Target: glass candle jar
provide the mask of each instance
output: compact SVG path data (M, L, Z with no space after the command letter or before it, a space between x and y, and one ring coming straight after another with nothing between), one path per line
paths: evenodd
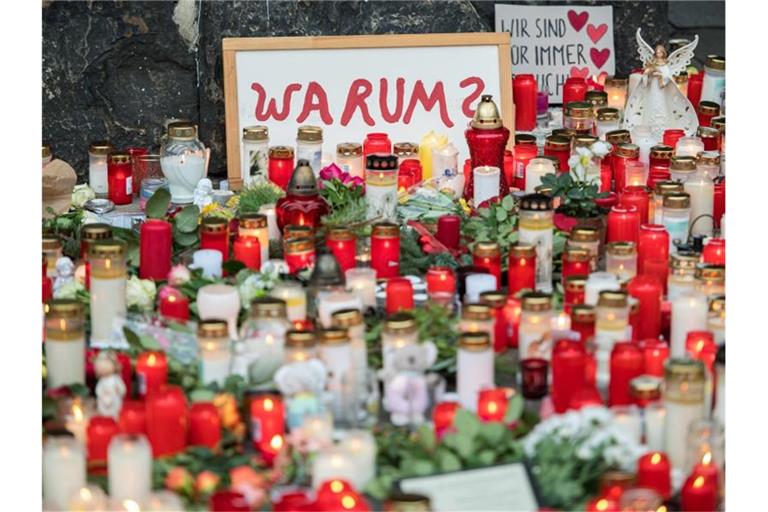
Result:
M321 223L321 218L329 212L329 205L320 194L315 175L308 161L304 159L299 159L287 188L285 196L278 199L275 207L277 224L281 231L288 225L309 226L315 228L319 227Z
M592 114L595 118L598 110L608 107L608 94L603 90L592 89L594 90L588 90L585 94L584 101L588 103L592 106Z
M707 323L707 330L713 333L714 339L717 345L723 345L725 342L725 317L726 313L725 304L725 295L717 295L719 296L710 297L708 318Z
M397 158L393 155L369 155L366 161L365 194L365 199L367 207L367 219L387 220L396 218L397 196L397 181L398 169Z
M205 385L215 382L222 385L230 373L231 359L230 341L227 321L221 320L204 320L199 322L197 336L199 354L200 374L201 382Z
M674 152L674 148L663 144L658 144L650 147L649 160L649 168L657 167L669 168L671 164L671 160Z
M353 142L346 142L337 145L337 153L336 162L341 169L354 177L364 178L364 174L363 170L364 166L363 149L361 144Z
M604 107L598 109L596 113L596 124L595 135L601 140L605 140L605 135L609 132L620 129L620 116L618 108Z
M315 126L305 125L298 128L296 143L296 156L297 160L307 160L315 176L318 176L321 168L323 136L322 128Z
M62 245L60 239L55 234L48 234L43 236L42 241L42 253L44 254L46 261L46 275L49 277L57 277L56 266L56 262L62 255Z
M626 206L618 205L612 207L607 216L607 242L628 241L637 243L641 221L640 217L640 213L634 205Z
M83 305L74 299L54 299L49 302L45 319L45 349L47 384L50 389L72 384L85 384L85 325Z
M686 461L686 450L688 443L688 430L693 422L704 418L705 370L703 363L689 359L674 358L667 361L665 365L664 398L664 404L666 412L665 433L665 450L674 469L684 469Z
M564 310L567 311L574 305L584 304L587 275L571 275L565 278L563 287L564 289Z
M188 204L193 202L195 189L200 180L206 176L207 168L206 148L198 139L197 126L189 122L173 122L167 126L167 137L160 150L162 172L168 181L173 203L178 204Z
M327 233L326 242L332 253L335 257L342 271L345 272L351 268L355 267L356 241L355 237L351 230L341 227L331 228Z
M715 126L717 122L716 119L722 119L719 117L711 119L709 127L703 126L699 126L697 129L696 135L701 139L706 151L720 151L720 132L719 128Z
M489 337L492 344L494 343L494 337L495 329L493 316L491 306L484 303L469 303L464 306L461 313L461 319L458 327L460 333L486 333Z
M697 264L694 275L695 283L695 289L699 292L711 299L725 294L725 266L721 265Z
M229 260L229 223L226 219L219 217L204 217L201 222L200 227L200 249L207 249L216 250L222 253L223 261Z
M683 156L696 157L701 152L705 150L702 140L698 137L682 137L677 140L675 147L675 156Z
M384 279L399 276L400 252L400 232L399 227L396 223L383 222L373 225L371 235L371 266L376 272L377 279Z
M634 277L637 273L637 256L636 245L632 242L613 242L606 245L606 271L615 275L620 282L626 281Z
M373 132L367 134L363 143L363 158L366 159L368 155L375 154L392 154L392 144L387 134L383 132Z
M290 273L294 274L303 269L314 267L316 256L316 250L314 240L311 238L300 237L284 241L284 258Z
M541 185L543 176L556 173L555 167L552 161L547 158L532 158L529 161L525 170L525 193L530 194L535 193L536 189Z
M561 270L563 284L568 277L576 275L588 275L590 271L590 254L588 250L567 244L562 254L562 272Z
M527 292L522 297L522 308L518 332L519 354L519 360L534 359L543 359L547 361L551 360L552 341L551 337L552 321L552 306L551 295L539 292Z
M294 149L289 146L274 146L269 148L268 178L271 181L282 189L286 190L294 170Z
M702 235L711 237L713 233L714 189L714 184L711 178L707 174L701 170L697 170L690 176L684 184L684 191L688 194L689 198L690 211L689 215L690 221L690 234L693 236Z
M89 147L89 168L88 183L98 198L106 198L108 195L108 156L114 149L110 142L104 141L92 142Z
M355 375L355 382L358 389L362 390L366 388L365 380L368 369L367 354L367 345L365 339L365 325L362 314L358 309L344 309L333 312L331 316L331 323L333 327L346 330L350 341L351 355L351 366Z
M656 183L650 205L650 209L649 216L654 224L662 225L663 213L663 199L665 195L675 193L680 193L684 192L683 184L675 181L661 181Z
M721 106L724 104L725 96L725 57L721 56L710 55L708 56L703 75L703 80L701 88L701 101L713 102Z
M267 126L250 126L243 128L242 141L242 178L246 186L259 180L268 178L269 138Z
M623 189L619 195L619 204L625 208L631 206L637 209L640 219L641 226L649 221L650 197L648 189L643 185L628 185Z
M579 334L580 341L585 347L592 343L595 332L595 324L596 316L594 307L586 304L575 304L571 309L571 328Z
M532 400L539 400L548 394L549 387L548 382L549 361L541 358L530 358L520 361L521 370L522 392L525 399Z
M594 129L594 113L591 104L585 101L578 101L565 104L563 122L565 128L569 128L574 130L579 134L592 134Z
M290 330L286 332L285 342L284 363L287 364L294 362L303 362L317 357L317 340L315 332L306 330Z
M620 193L628 187L645 187L648 180L648 167L643 163L639 161L635 161L629 160L625 165L624 188L619 191Z
M667 283L667 300L673 301L678 297L686 293L695 289L695 270L699 260L699 254L694 252L679 252L670 255L669 272Z
M705 127L710 127L712 118L720 116L720 107L717 103L709 101L701 101L698 106L697 110L697 114L700 126Z
M612 76L606 79L604 86L604 90L608 96L607 103L609 107L617 109L619 111L623 112L626 103L628 83L628 78Z
M383 370L394 370L393 365L395 352L399 349L407 345L412 345L418 343L418 331L416 322L414 318L411 314L402 312L390 315L384 322L381 338L382 350L382 366Z
M520 202L518 239L521 244L536 246L536 289L547 292L552 291L552 261L553 239L553 220L554 212L552 208L552 201L550 197L545 195L536 193L523 196Z
M611 164L613 172L614 186L614 190L619 191L623 190L627 183L626 174L627 162L632 161L638 161L640 154L640 147L634 144L623 143L616 145L611 157Z
M398 157L398 163L401 165L404 160L413 159L419 160L419 147L417 143L411 142L398 142L393 144L392 151L393 154ZM421 181L421 178L418 179Z
M670 253L677 252L677 244L686 243L688 239L691 209L690 206L690 196L686 193L665 194L663 201L663 208L662 223L669 234L670 242Z
M284 350L286 333L292 327L287 318L287 306L284 300L272 297L258 297L252 302L250 308L250 316L243 325L240 332L242 343L242 350L237 356L235 360L241 363L234 368L232 373L239 373L244 371L246 380L249 380L252 369L262 375L273 375L284 359Z
M88 259L90 267L90 302L91 342L92 346L96 343L107 343L111 338L115 320L126 317L126 283L127 273L125 255L125 243L116 240L108 239L95 242L90 245Z
M706 175L711 180L718 178L721 174L721 155L716 151L704 151L697 156L696 163L696 167L697 171Z
M474 247L473 252L473 266L495 276L497 280L497 283L501 283L501 250L498 243L494 242L477 242Z
M620 285L614 274L602 271L597 271L589 274L585 288L585 303L594 306L598 305L599 293L605 290L620 290Z
M531 144L527 143L516 143L513 153L513 177L512 186L520 190L525 190L526 186L525 178L526 176L526 169L529 161L538 155L538 147L535 143Z
M575 248L579 248L588 251L589 255L590 266L589 271L594 272L597 268L599 255L600 233L596 228L585 226L577 226L572 229L568 239L568 246Z
M679 156L671 158L670 173L671 180L685 184L696 171L696 159L689 156L684 156L682 157Z
M473 412L477 411L478 397L479 392L485 388L492 388L494 384L494 353L490 336L487 332L469 332L465 331L460 334L457 353L457 373L456 377L459 402L463 408Z
M357 297L361 300L363 307L367 308L376 306L375 287L376 289L376 270L372 268L350 268L345 273L346 288Z
M339 328L327 328L319 331L318 357L325 365L328 372L326 383L326 390L330 393L332 414L338 420L345 418L345 395L344 390L345 384L353 377L351 373L352 355L351 346L347 330Z
M262 263L266 262L269 258L269 244L268 221L266 215L259 213L245 213L240 216L238 223L238 237L253 238L258 240L260 249L260 258Z
M518 243L510 247L509 252L508 275L508 291L509 295L514 295L524 289L534 290L536 286L536 248L534 245Z
M632 142L639 147L639 161L647 166L649 164L650 148L660 142L649 126L643 126L636 126L632 132Z
M119 153L115 152L110 154L109 158L107 179L108 183L108 198L117 205L131 204L133 197L133 179L132 174L131 157L126 153Z
M603 386L607 385L609 380L609 369L610 355L615 344L628 338L629 316L628 297L625 292L614 290L605 290L600 293L596 309L595 338L597 350L595 354L597 365L597 379L598 385Z
M462 194L464 182L463 175L460 176L458 170L458 150L453 144L449 143L438 148L433 148L432 162L433 164L433 178L437 179L437 184L439 188L453 189L455 196Z
M546 137L543 152L544 156L552 156L558 158L560 172L567 172L569 168L568 161L570 157L571 147L571 140L570 138L558 135L551 135ZM526 184L525 182L526 192L530 188L528 184L528 166L526 166Z
M132 167L133 179L132 186L135 195L139 197L142 210L145 208L146 202L159 188L169 189L168 180L163 177L160 155L156 154L145 154L132 157Z

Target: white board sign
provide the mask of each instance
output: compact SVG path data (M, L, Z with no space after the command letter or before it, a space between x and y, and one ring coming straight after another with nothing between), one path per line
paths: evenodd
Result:
M298 126L315 125L323 128L323 152L335 156L335 145L342 142L362 142L368 132L387 132L392 142L418 142L430 130L446 134L460 152L461 163L468 155L464 132L482 94L491 94L499 106L506 126L513 130L513 118L508 34L481 33L477 34L450 34L277 38L246 38L224 39L227 146L229 182L239 185L239 165L242 128L247 126L267 125L271 145L295 146Z
M551 103L562 102L562 86L568 76L606 76L615 74L615 61L613 15L612 6L593 7L580 5L538 6L495 4L495 24L497 32L509 32L512 43L512 69L514 74L532 73L536 76L539 91L548 90Z

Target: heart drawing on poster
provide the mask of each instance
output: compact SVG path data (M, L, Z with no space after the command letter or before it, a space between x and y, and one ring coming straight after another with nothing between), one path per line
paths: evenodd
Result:
M589 13L585 11L577 13L573 10L568 10L567 16L572 27L578 32L582 29L587 22L589 17Z
M587 33L591 41L595 44L604 36L608 28L607 24L602 24L596 27L590 23L587 27Z
M590 57L595 66L599 69L605 64L609 57L611 52L609 48L606 48L602 50L597 50L595 47L590 50Z
M580 68L573 66L570 71L570 76L576 78L586 78L589 74L589 68L587 67Z

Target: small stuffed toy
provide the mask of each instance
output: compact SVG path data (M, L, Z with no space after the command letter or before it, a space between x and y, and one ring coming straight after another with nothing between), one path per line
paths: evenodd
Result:
M289 363L280 367L275 374L274 380L282 395L288 397L286 414L288 425L291 429L301 427L305 415L318 414L324 410L321 397L326 385L327 370L324 364L318 359L310 359L308 360Z
M385 393L383 406L390 413L392 424L399 426L410 424L416 425L424 422L424 414L429 405L428 378L425 371L435 363L437 356L437 347L431 342L427 341L423 343L410 344L400 348L394 353L390 375L386 377Z

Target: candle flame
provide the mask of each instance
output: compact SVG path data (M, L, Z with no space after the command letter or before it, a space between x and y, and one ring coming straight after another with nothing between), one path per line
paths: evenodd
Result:
M282 448L284 444L284 440L282 436L278 434L274 436L273 436L270 442L270 446L273 450L278 451Z
M651 458L651 463L655 465L656 464L658 464L661 460L661 454L657 452L658 453L654 453Z
M609 505L608 501L605 499L600 499L596 504L595 508L600 511L604 511L608 509L608 505Z
M703 486L705 481L705 480L704 476L698 476L695 480L693 484L694 489L695 488L699 488Z
M267 334L265 338L265 343L268 345L273 345L274 343L274 336L270 334Z
M711 452L707 451L703 456L701 461L703 465L708 465L710 464L712 459L712 455Z
M82 408L79 404L75 403L72 408L73 417L76 422L81 422L83 419L84 415L82 409Z
M339 480L334 480L330 482L330 487L331 491L335 493L339 493L343 491L344 487L343 483Z
M147 362L148 366L155 366L156 362L156 355L153 353L151 353L148 357Z
M656 509L656 512L667 512L668 510L666 506L663 505Z
M168 302L173 303L176 301L176 297L173 295L169 295L167 298Z
M272 399L268 398L266 398L263 403L264 409L267 413L272 411L274 407L274 403Z
M347 495L348 496L344 496L341 500L341 503L342 507L346 509L350 509L354 508L356 504L356 500L351 496Z
M122 503L124 509L128 512L140 512L140 509L141 510L139 505L136 501L128 499L129 500L124 500Z
M91 490L86 487L84 487L80 489L79 494L82 500L85 501L89 501L92 499L92 495Z
M498 406L495 401L494 403L493 401L488 404L488 412L492 414L495 414L498 410Z
M60 322L60 327L59 327L62 331L66 330L67 324L65 319L60 319L59 324Z

